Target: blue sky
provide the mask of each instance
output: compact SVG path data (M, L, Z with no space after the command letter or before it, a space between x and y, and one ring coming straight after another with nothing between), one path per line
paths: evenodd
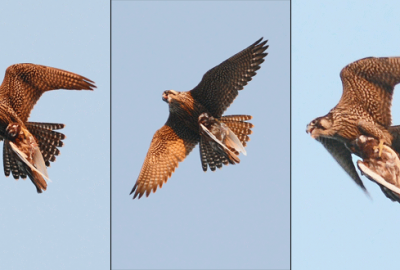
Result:
M400 55L399 15L400 3L396 1L300 1L294 0L292 4L292 265L295 270L326 269L394 269L398 258L397 248L400 238L397 232L400 222L399 205L386 198L378 186L362 176L362 179L373 199L368 198L353 182L322 146L305 132L306 126L314 118L324 115L338 103L342 93L342 85L339 75L342 68L352 62L365 57L374 56L379 57ZM392 108L393 124L400 125L400 99L395 88Z
M289 149L290 30L289 25L290 1L219 2L205 1L152 2L114 1L112 5L112 111L113 180L112 189L112 263L114 269L168 268L283 269L289 269L290 192ZM169 89L186 92L197 85L205 72L256 41L261 37L268 39L269 54L258 73L227 110L226 114L253 114L254 132L239 165L225 167L219 171L203 173L197 146L165 184L149 197L133 201L129 194L138 176L153 135L166 121L169 113L167 104L161 100L162 91Z
M0 72L4 73L7 67L16 63L35 63L59 68L80 74L96 82L97 88L93 91L53 91L44 94L33 109L30 117L30 121L63 123L67 125L62 131L67 137L56 162L51 164L48 173L52 181L44 193L38 195L34 186L29 179L16 181L11 177L6 178L1 168L0 177L0 230L0 269L109 269L110 231L110 98L110 8L109 1L82 0L76 1L42 1L4 1L0 10L0 27L2 35L0 46L1 53Z

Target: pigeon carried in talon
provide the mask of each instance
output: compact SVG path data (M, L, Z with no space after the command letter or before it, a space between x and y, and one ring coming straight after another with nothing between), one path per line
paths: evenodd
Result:
M216 166L221 169L223 163L224 165L240 163L238 156L241 151L245 155L247 154L243 144L237 136L228 126L223 120L227 121L231 126L234 125L239 136L246 135L246 139L249 140L247 135L251 133L252 123L244 122L243 119L247 120L253 118L247 115L229 116L224 116L217 120L208 113L204 113L199 116L200 137L200 153L203 171L207 171L207 163L212 171L214 171Z
M39 147L36 140L30 132L17 124L9 124L6 131L12 130L11 134L15 135L13 139L13 140L6 141L14 153L18 156L19 160L18 161L21 165L24 164L28 166L26 169L28 175L32 180L38 191L40 194L40 190L46 190L47 185L45 179L50 181L47 173L47 169L42 155ZM18 133L14 133L15 130Z

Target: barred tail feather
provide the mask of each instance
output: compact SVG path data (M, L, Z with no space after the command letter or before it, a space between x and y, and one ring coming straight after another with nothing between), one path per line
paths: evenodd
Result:
M31 134L36 138L41 152L46 165L46 166L50 166L50 162L55 162L56 158L60 153L59 149L57 147L63 147L63 143L62 141L67 137L61 133L53 130L58 130L64 128L65 126L64 124L50 123L26 122L26 126Z

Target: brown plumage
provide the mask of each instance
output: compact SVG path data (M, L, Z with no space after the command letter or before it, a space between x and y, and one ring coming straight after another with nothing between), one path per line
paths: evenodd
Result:
M391 147L393 136L390 131L391 119L391 105L394 87L400 82L400 57L375 58L371 57L359 60L350 64L343 68L340 74L343 86L343 93L339 102L327 115L314 119L307 127L307 132L311 134L311 137L321 142L341 166L364 191L366 190L356 170L351 158L352 151L350 145L353 142L361 135L365 135L379 140L380 144L379 148L382 150L383 143Z
M263 51L267 50L266 42L261 39L207 72L203 77L201 81L195 88L190 91L184 92L179 92L172 90L163 91L162 99L169 104L169 117L164 126L155 133L143 165L138 178L130 194L134 193L133 198L147 196L165 183L172 174L178 165L191 151L200 140L199 126L198 121L200 114L207 112L211 116L218 119L238 95L238 91L243 89L256 73L267 54Z
M3 163L5 175L9 176L11 172L13 176L16 179L29 177L35 186L39 194L46 189L47 184L44 178L47 178L46 166L50 166L50 162L55 161L55 157L60 153L57 147L61 147L65 138L64 134L54 131L63 128L64 124L43 123L27 122L31 111L42 94L47 91L60 89L79 90L92 90L96 87L91 80L77 74L55 68L32 64L16 64L7 68L3 81L0 87L0 140L4 140L3 155Z

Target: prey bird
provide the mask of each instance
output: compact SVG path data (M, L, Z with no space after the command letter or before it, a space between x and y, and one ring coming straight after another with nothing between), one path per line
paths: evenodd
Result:
M221 168L224 163L224 165L240 163L240 159L238 157L240 151L246 156L246 152L244 148L246 146L246 142L251 139L247 136L252 133L251 129L253 125L246 121L252 118L250 115L231 115L223 116L219 119L216 119L207 113L203 113L199 116L200 136L200 153L203 171L207 171L208 165L212 171L215 171L216 167Z
M380 157L384 145L391 146L393 139L397 132L396 129L391 129L391 106L394 88L400 81L400 57L383 57L381 58L369 57L354 62L343 68L340 74L343 86L343 94L338 104L326 115L315 119L307 125L306 131L315 139L321 143L356 183L359 186L366 192L366 189L358 174L352 161L351 154L356 152L352 149L352 145L359 136L363 135L377 139L379 143L376 147L379 151Z
M26 63L12 65L7 68L3 81L0 87L0 140L4 140L3 153L3 163L5 176L9 176L10 172L17 181L20 177L24 179L28 176L35 186L39 194L47 188L46 180L49 180L46 167L50 166L50 162L54 162L57 155L61 152L56 148L62 146L65 135L53 130L58 130L63 128L64 124L34 122L28 122L29 115L34 106L42 94L47 91L60 89L79 90L93 90L95 87L94 82L80 75L59 69L35 64Z
M354 151L363 159L357 161L357 165L363 175L372 181L378 184L385 196L393 201L396 201L400 203L400 163L399 154L392 148L384 144L382 151L379 154L378 140L362 135L354 142ZM395 141L393 141L391 146L395 145Z
M162 98L169 106L169 116L165 125L154 134L151 144L136 182L130 194L134 193L133 198L140 198L145 194L147 196L165 183L177 167L179 162L183 161L201 139L208 135L200 134L199 116L204 113L222 123L224 122L223 113L238 95L238 91L243 89L256 73L267 54L265 50L269 47L261 38L250 46L205 73L201 81L193 90L182 92L171 90L163 91ZM226 162L224 158L226 153L217 151L218 146L208 148L206 153L201 146L200 151L203 171L209 163L211 170L215 170L215 166L220 167ZM247 124L239 124L245 120L231 118L232 125L225 123L231 130L237 124L237 130L247 129L234 134L242 143L248 141L247 133L249 128ZM237 155L230 156L236 161L233 156ZM208 142L206 145L211 146Z

